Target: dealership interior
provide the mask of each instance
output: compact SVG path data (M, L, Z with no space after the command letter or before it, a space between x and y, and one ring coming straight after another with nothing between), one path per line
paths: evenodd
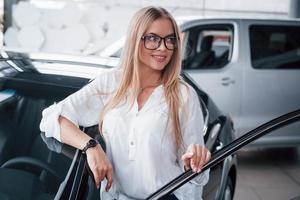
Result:
M194 56L203 50L207 40L214 52L215 60L225 58L222 66L215 64L201 71L200 66L192 67L183 60L183 69L209 96L221 112L228 117L236 139L260 125L289 112L300 109L300 95L299 91L300 79L300 38L293 31L299 33L300 29L300 0L220 0L118 0L0 0L0 42L1 55L0 62L0 118L0 169L5 165L6 158L2 154L6 140L2 139L2 126L5 122L1 117L5 115L4 111L10 112L8 105L3 109L4 105L14 93L10 87L17 87L4 83L10 78L5 71L7 67L1 62L6 62L19 72L23 70L17 65L21 63L35 67L40 58L35 58L35 53L52 55L51 59L46 60L47 67L40 68L50 73L50 60L55 61L55 55L77 56L84 59L90 59L103 65L109 66L110 60L114 61L119 59L124 42L129 20L137 10L143 7L152 5L164 7L176 18L185 38L182 43L190 44L190 55ZM264 140L265 136L261 138L262 143L257 142L246 146L238 150L231 159L236 159L234 180L227 196L226 187L218 190L223 199L238 200L300 200L300 121L290 129L288 125L283 131L274 133L274 140ZM277 113L271 106L277 97L271 95L280 89L280 104L274 105L281 108ZM79 61L76 65L77 74L83 73L80 65L85 65L92 69L96 64L89 65L88 61ZM0 199L19 199L6 197L8 193L1 189L3 182L0 171ZM229 100L235 107L225 106L230 97L236 99L249 100L246 106L238 100ZM265 52L263 47L265 39L271 42L266 45L275 52ZM252 86L246 80L247 72L254 74L249 80L255 82ZM24 55L26 61L11 63ZM235 69L226 75L220 74L230 68ZM215 126L207 129L216 132L221 128ZM219 86L215 86L210 80L217 78ZM61 62L61 74L65 73L63 66L67 62ZM249 61L249 69L240 69ZM260 88L267 83L271 84L270 88ZM282 61L290 64L278 64L277 68L273 66ZM285 131L290 138L286 138L281 134ZM240 41L244 34L249 38L243 38L248 41ZM166 38L159 37L166 45ZM206 112L210 111L209 103L205 102L208 108ZM27 58L32 59L32 63L28 64ZM284 53L277 53L285 47ZM21 52L20 56L11 52ZM184 45L184 58L187 51ZM247 83L250 89L243 88ZM291 79L287 76L292 71ZM234 80L236 73L240 76ZM225 109L233 108L233 112ZM78 62L70 58L71 62ZM253 97L247 93L257 95ZM207 200L212 199L209 194ZM262 102L263 97L268 99ZM254 111L256 106L259 112ZM274 28L276 32L270 33ZM288 89L288 93L283 92Z

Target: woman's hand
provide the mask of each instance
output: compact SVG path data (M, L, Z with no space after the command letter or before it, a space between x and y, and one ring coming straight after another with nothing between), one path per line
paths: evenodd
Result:
M112 166L105 153L99 144L96 147L87 149L86 153L87 157L87 161L90 168L93 174L97 189L98 188L99 188L101 182L105 177L107 180L106 191L107 191L111 188L113 180L113 173Z
M198 144L193 144L189 145L187 150L185 154L182 155L182 160L184 164L184 166L186 170L192 168L193 171L199 173L202 169L203 165L204 165L210 160L211 156L211 154L206 147L202 146L201 146Z
M106 188L107 192L109 190L112 184L113 180L113 175L112 166L105 153L99 144L94 147L86 149L87 161L89 166L93 174L94 178L97 188L99 188L101 181L105 178L107 179L107 183ZM61 131L61 141L64 143L72 146L79 149L83 149L85 144L92 138L83 132L69 120L63 116L59 116L59 120Z

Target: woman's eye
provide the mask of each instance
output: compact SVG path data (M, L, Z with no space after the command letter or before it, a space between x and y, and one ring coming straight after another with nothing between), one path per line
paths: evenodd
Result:
M152 41L158 41L160 39L158 37L154 36L149 36L149 40Z
M176 38L174 37L169 37L171 38L166 38L166 42L169 43L176 43Z

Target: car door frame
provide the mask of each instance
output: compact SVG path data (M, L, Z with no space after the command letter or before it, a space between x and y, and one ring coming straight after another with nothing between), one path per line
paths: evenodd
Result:
M213 166L214 166L221 162L228 156L245 146L259 138L265 135L283 127L300 121L300 109L296 110L280 116L263 124L260 126L250 131L245 134L224 147L220 150L212 154L211 160L203 166L201 173L194 173L191 169L183 173L174 179L146 198L146 200L162 200L173 192L180 187L190 181L197 176Z

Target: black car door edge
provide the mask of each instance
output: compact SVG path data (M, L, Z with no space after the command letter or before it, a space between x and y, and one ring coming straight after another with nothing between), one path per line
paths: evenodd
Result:
M228 156L260 137L269 133L284 126L288 125L300 120L300 109L294 111L281 116L270 121L248 132L242 136L228 144L218 151L212 154L211 160L203 167L201 173L195 173L191 170L186 171L174 179L146 198L146 200L160 200L164 199L174 191L200 174L204 171L216 165L224 160Z

